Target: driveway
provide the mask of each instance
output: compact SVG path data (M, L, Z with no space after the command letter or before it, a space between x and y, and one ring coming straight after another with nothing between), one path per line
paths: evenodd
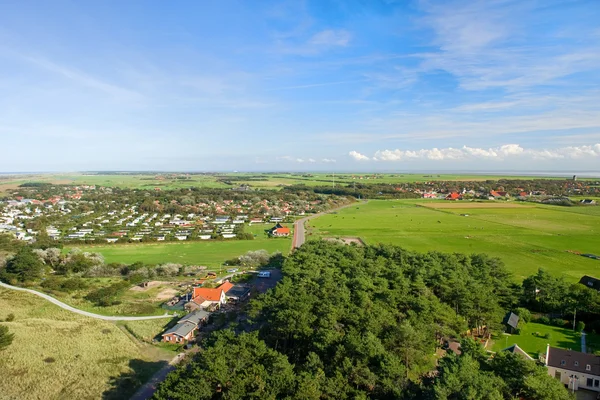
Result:
M27 292L43 298L48 301L62 308L75 313L92 318L110 321L130 321L149 320L156 319L173 318L175 315L166 314L158 316L131 317L119 316L105 316L77 309L62 302L44 293L29 289L17 287L0 282L0 287L12 290Z

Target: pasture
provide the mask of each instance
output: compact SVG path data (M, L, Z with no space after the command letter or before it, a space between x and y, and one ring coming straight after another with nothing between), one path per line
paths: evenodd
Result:
M309 221L309 236L328 237L359 236L368 244L374 244L379 242L399 245L409 250L472 253L484 253L501 258L518 282L542 268L554 274L562 274L569 282L575 282L585 275L600 276L600 262L567 252L600 253L600 207L567 207L509 203L510 207L504 206L491 208L479 206L486 203L455 202L451 208L437 209L423 206L443 203L420 200L372 200L367 203L359 204Z
M42 299L30 294L0 289L0 318L4 319L11 312L17 317L11 322L3 322L15 336L12 345L2 352L0 363L3 378L0 382L0 399L105 399L128 398L140 384L166 363L165 359L172 359L172 354L137 341L114 324L81 316L61 309Z
M113 262L130 264L138 261L150 264L157 264L170 262L191 265L203 265L211 267L220 267L224 261L237 257L251 250L259 250L264 249L270 253L279 252L286 254L291 250L291 238L263 238L259 235L255 240L204 241L137 244L121 244L80 246L82 251L97 252L104 256L107 263ZM266 229L270 226L265 224L263 228L257 229Z

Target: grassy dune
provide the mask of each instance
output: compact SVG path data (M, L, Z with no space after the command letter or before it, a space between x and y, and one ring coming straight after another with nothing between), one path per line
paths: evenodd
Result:
M0 369L3 377L0 381L0 399L73 399L124 398L133 393L138 386L165 363L160 358L170 358L170 354L140 343L124 332L114 324L77 315L61 309L33 295L0 289L0 318L4 319L11 312L17 317L13 322L3 322L15 336L13 344L0 354Z
M358 236L370 244L379 242L396 244L412 250L472 253L484 253L501 258L519 281L534 273L541 267L557 274L563 274L571 281L577 281L584 274L600 276L600 262L572 254L567 250L600 254L600 208L544 206L537 207L495 208L469 208L469 202L452 204L463 204L464 208L440 209L418 207L423 201L374 201L344 209L335 214L329 214L310 221L312 234L318 236Z

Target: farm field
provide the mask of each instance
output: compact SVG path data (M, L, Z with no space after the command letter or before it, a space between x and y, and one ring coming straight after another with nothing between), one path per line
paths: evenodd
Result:
M0 289L0 318L4 319L11 312L17 317L11 322L3 322L15 336L13 343L0 356L0 367L4 379L0 380L0 399L113 399L128 398L142 382L146 380L172 357L172 353L138 342L113 323L92 319L71 313L33 295Z
M0 175L0 193L17 188L21 184L31 182L45 182L58 184L93 185L112 187L147 189L159 188L163 190L194 187L211 188L229 188L246 184L258 189L264 189L277 190L282 186L302 184L309 186L324 186L331 185L334 178L331 173L315 173L305 176L299 174L265 173L226 173L215 175L191 175L186 179L178 179L158 173L154 174L102 174L62 173L53 174ZM335 183L341 185L348 185L354 182L365 184L373 183L386 184L431 181L478 181L506 179L519 179L528 180L540 178L539 176L458 174L429 174L425 173L399 174L376 174L360 172L352 173L335 174ZM563 176L554 177L544 176L545 179L564 179L572 176ZM216 180L224 178L230 179L230 185ZM579 180L592 179L583 177Z
M515 277L519 281L543 268L554 274L563 274L569 282L578 281L582 275L600 276L600 262L567 252L600 253L600 212L590 211L600 209L596 207L572 207L520 205L516 203L503 204L493 208L482 208L481 203L457 202L451 208L437 209L420 206L425 204L434 205L443 203L418 200L374 200L362 204L325 215L310 221L309 235L321 237L337 237L358 236L369 244L381 242L399 245L411 250L471 253L484 253L501 258ZM572 211L580 209L581 213Z
M491 350L496 351L500 351L505 348L516 344L531 356L537 358L540 353L546 353L547 343L554 347L565 348L569 348L575 351L581 351L581 339L580 334L570 329L546 325L530 322L523 325L520 334L516 335L503 335L496 337ZM544 338L544 334L550 334L549 338ZM588 334L588 337L597 335Z
M206 241L140 244L120 244L83 246L79 247L82 251L97 252L104 256L107 263L113 262L130 264L138 261L150 264L157 264L170 262L191 265L203 265L211 267L219 267L225 261L239 256L251 250L259 250L263 249L271 253L278 251L287 254L291 247L291 238L282 238L264 239L259 236L254 240ZM264 224L262 229L267 229L268 225Z

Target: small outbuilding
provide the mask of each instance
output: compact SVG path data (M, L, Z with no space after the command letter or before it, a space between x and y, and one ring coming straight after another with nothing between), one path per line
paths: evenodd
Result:
M512 333L517 329L519 320L519 316L512 312L508 312L503 321L503 324L505 324L508 332Z

